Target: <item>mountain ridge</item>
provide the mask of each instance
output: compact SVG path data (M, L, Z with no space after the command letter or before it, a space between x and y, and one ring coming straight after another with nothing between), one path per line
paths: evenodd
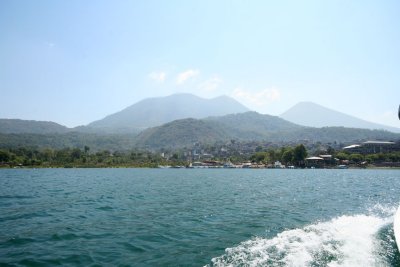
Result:
M65 133L49 133L43 134L13 133L5 134L0 132L0 148L34 147L39 148L57 148L89 146L93 152L104 149L112 151L134 149L134 148L155 150L165 148L177 149L192 146L196 143L208 144L212 145L217 142L230 142L234 140L246 142L264 142L284 145L288 144L303 143L356 143L362 141L372 140L395 141L400 140L400 134L392 133L387 131L337 127L326 127L320 128L308 127L294 124L276 116L264 115L253 111L216 117L209 117L202 119L195 119L191 118L176 120L159 126L148 128L137 135L129 134L100 134L69 131Z
M280 117L291 122L302 125L312 127L333 127L337 126L357 128L366 129L381 129L393 132L400 133L400 128L393 127L381 124L370 122L345 113L328 108L310 101L304 101L298 103L280 115Z
M129 134L136 135L147 128L159 126L177 120L190 118L212 120L224 125L226 129L237 133L245 131L248 135L252 130L254 136L259 136L262 131L272 132L275 126L277 130L284 125L293 130L294 125L283 124L277 118L284 119L297 125L297 127L303 126L312 127L340 127L374 129L382 129L393 132L400 133L400 128L387 126L366 121L344 113L327 108L312 102L300 102L279 116L272 116L265 114L257 119L253 117L248 121L242 116L250 116L255 113L232 98L224 95L209 99L202 98L191 94L181 93L162 97L146 98L118 112L111 114L100 120L95 121L85 126L70 128L54 122L13 119L0 119L0 133L22 133L45 134L75 132L99 134ZM277 124L271 124L274 117ZM218 118L222 116L226 116L222 121ZM267 120L270 124L264 125ZM234 121L240 117L240 121Z
M23 133L42 134L65 133L71 130L65 126L54 122L48 121L25 120L19 119L0 119L0 133L10 134L14 133L15 134Z
M254 112L246 112L237 114L218 117L211 117L203 119L187 119L177 120L160 126L149 128L141 132L136 138L135 142L136 146L153 149L166 148L176 148L189 147L197 142L206 143L220 141L236 140L243 141L265 141L283 143L304 142L302 141L317 142L333 142L346 143L369 139L376 140L396 140L400 139L400 134L379 130L375 130L340 127L325 127L319 128L302 126L294 124L276 116L265 115Z
M171 95L164 97L146 98L118 112L111 114L100 120L95 121L87 125L87 127L96 128L129 128L144 129L150 127L158 126L175 120L187 118L202 118L210 116L218 116L248 111L249 109L244 106L234 99L227 96L221 96L210 99L201 98L192 94L181 93Z

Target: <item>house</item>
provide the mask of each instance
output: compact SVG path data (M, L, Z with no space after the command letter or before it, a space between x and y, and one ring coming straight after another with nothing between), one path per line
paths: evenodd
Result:
M339 159L335 159L332 155L319 155L319 157L323 159L324 164L329 165L333 165L337 163L335 162Z
M285 168L285 164L284 166L280 161L276 161L274 164L274 168Z
M313 157L309 157L305 159L306 163L306 166L311 167L316 167L320 168L323 167L324 163L324 159L322 157L318 157L314 156Z

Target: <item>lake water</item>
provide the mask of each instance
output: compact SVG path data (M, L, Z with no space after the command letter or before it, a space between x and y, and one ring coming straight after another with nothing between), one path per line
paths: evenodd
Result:
M85 266L320 266L400 266L400 256L396 246L392 227L394 213L400 202L400 170L264 170L216 169L33 169L4 170L0 171L0 266L52 266L56 265Z

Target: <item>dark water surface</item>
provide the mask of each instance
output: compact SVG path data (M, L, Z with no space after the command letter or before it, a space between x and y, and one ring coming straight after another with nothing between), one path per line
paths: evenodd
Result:
M400 201L400 170L250 170L228 169L49 169L23 170L0 170L0 266L52 266L59 265L82 266L209 266L400 266L400 256L395 245L392 225L394 213Z

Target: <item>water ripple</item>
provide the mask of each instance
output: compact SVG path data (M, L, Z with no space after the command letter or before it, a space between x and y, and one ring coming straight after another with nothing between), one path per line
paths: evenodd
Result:
M233 265L249 266L257 261L264 266L285 266L292 255L307 256L309 266L328 266L327 262L343 264L359 256L347 253L345 248L351 240L368 240L353 248L368 260L383 261L384 266L395 266L400 256L397 250L390 225L390 219L400 200L400 182L399 171L347 170L233 170L75 169L42 169L38 170L0 170L0 266L53 266L57 265L84 266L199 266L207 264L224 265L224 261ZM356 230L361 221L370 238L360 237ZM352 230L339 235L346 225ZM373 244L367 250L365 244Z

